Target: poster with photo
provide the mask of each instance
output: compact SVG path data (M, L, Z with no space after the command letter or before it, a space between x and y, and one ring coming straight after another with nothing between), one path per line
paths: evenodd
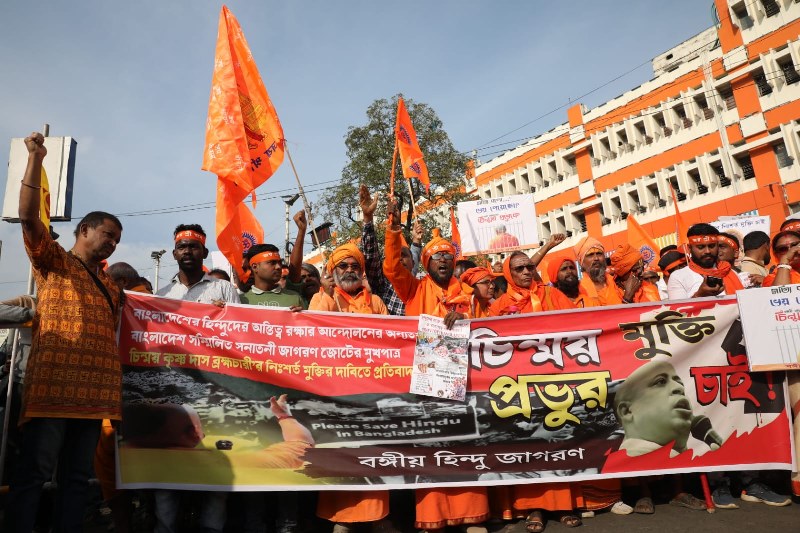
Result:
M539 238L533 194L517 195L458 203L458 228L461 236L462 252L465 256L478 254L507 252L532 248L538 246Z
M410 393L452 400L465 401L466 393L468 364L467 349L470 332L469 320L456 321L451 330L446 327L442 318L422 314L419 318L419 326L416 341L412 371Z

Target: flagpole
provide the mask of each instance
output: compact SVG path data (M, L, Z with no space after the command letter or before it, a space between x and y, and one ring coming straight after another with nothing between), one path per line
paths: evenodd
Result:
M324 262L327 261L324 249L320 241L316 231L316 227L313 221L310 205L308 201L301 183L299 176L288 148L288 144L285 139L283 139L284 151L288 158L298 186L298 190L304 204L304 208L308 217L308 222L312 229L312 232L317 243Z
M413 192L410 183L410 179L406 179L406 182L408 187L410 198L411 205L412 209L412 219L418 218L417 217L417 215L415 207L415 202Z
M395 135L394 147L392 163L390 175L390 197L394 197L394 189L395 173L397 156L398 152L397 141L397 136Z

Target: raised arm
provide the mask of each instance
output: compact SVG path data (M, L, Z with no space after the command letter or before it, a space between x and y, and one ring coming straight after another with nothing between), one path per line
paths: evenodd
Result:
M366 186L362 184L359 189L359 203L362 213L362 218L363 222L361 246L365 261L365 273L370 286L373 292L377 294L382 290L382 286L386 281L383 275L382 262L379 252L376 234L373 221L378 199L377 194L374 198L370 195Z
M390 200L388 209L390 220L390 225L385 232L384 263L383 270L387 279L392 285L399 298L404 302L408 302L415 293L418 281L412 273L402 265L401 258L402 240L399 208L394 200Z
M25 239L34 247L41 242L42 235L48 230L41 221L39 214L41 202L41 179L42 163L47 151L44 145L44 135L34 132L24 140L28 153L28 159L26 169L21 184L19 202L19 217Z
M301 424L292 416L286 401L288 395L284 394L279 397L272 396L270 399L270 407L273 414L276 418L281 428L284 441L301 441L313 445L314 440L309 430Z
M303 253L305 236L308 225L305 210L301 210L292 217L298 229L298 230L292 251L290 255L288 268L289 272L288 279L292 282L297 284L301 282Z

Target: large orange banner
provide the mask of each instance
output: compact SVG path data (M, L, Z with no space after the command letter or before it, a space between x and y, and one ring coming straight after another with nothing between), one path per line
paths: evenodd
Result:
M218 307L129 293L121 331L125 408L120 449L121 484L125 487L165 487L216 490L276 490L290 486L312 489L513 484L685 472L748 469L792 468L790 429L783 374L749 373L735 298L610 307L471 321L468 391L464 402L408 394L417 329L417 318L312 313L237 305ZM299 447L286 440L267 399L286 394L295 421L309 432L312 441ZM186 427L198 436L188 439Z

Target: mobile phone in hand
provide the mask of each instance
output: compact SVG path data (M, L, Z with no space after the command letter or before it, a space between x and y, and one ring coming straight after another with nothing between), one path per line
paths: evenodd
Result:
M718 287L722 286L723 282L722 278L721 278L714 276L707 276L706 279L706 284L710 287Z

